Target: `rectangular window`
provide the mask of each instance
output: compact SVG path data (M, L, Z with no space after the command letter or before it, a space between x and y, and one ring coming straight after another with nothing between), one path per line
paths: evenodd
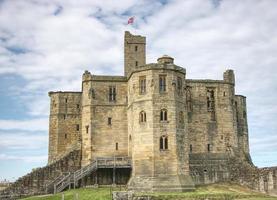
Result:
M135 61L135 66L138 66L138 61Z
M65 139L67 139L67 134L65 134Z
M139 76L139 82L140 94L145 94L146 92L146 77L145 76L141 76L140 78Z
M138 51L138 46L135 46L135 51Z
M116 143L116 150L118 150L118 143Z
M159 88L160 92L165 92L166 90L166 75L160 75L159 78Z
M208 152L212 151L211 150L211 145L209 144L208 143L207 148Z
M87 124L86 128L86 132L88 135L89 131L89 126Z
M68 99L66 97L65 99L65 103L67 103Z
M116 87L114 86L110 86L109 89L109 101L111 102L116 101Z
M66 119L66 115L64 113L63 118Z
M110 116L108 119L108 125L112 125L112 118Z
M76 104L77 109L81 108L80 107L80 105L78 104Z
M215 92L214 90L209 88L208 90L207 88L207 108L209 112L210 110L210 112L215 110Z
M80 126L78 125L80 124L76 124L76 131L79 131Z

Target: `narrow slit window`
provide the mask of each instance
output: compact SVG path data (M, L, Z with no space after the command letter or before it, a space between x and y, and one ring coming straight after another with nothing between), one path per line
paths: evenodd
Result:
M184 115L182 111L180 111L179 114L179 122L180 124L184 123Z
M135 66L138 66L138 61L135 61Z
M207 148L208 152L212 151L211 150L211 145L209 144L208 143Z
M167 136L163 136L161 137L160 138L160 150L167 150L168 148L168 140Z
M112 125L112 118L110 117L108 117L108 125Z
M139 82L140 94L145 94L146 92L146 77L145 76L141 76L140 78L139 76Z
M135 46L135 51L138 51L138 46Z
M166 75L160 75L159 78L159 88L160 92L165 92L166 90Z
M109 101L112 102L116 101L116 87L114 86L110 86L109 89Z
M86 132L88 135L89 131L89 126L87 124L86 128Z
M177 88L179 95L181 93L182 89L182 78L181 77L177 77Z
M146 122L146 113L143 111L141 111L139 117L140 121L139 119L139 122Z
M192 144L190 144L190 154L192 152L193 148L192 149Z
M116 150L118 150L118 144L117 142L115 148L116 146Z
M79 131L80 127L80 125L78 124L76 124L76 131Z

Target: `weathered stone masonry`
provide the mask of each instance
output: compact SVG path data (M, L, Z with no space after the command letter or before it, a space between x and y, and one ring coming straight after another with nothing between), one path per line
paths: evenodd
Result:
M216 182L233 181L257 190L270 193L276 193L277 172L276 168L268 168L258 169L252 163L249 150L246 98L245 96L235 94L235 76L233 70L228 69L223 74L222 80L197 80L187 79L186 69L174 64L174 59L169 56L163 56L154 63L146 64L146 38L125 32L124 43L124 76L98 76L85 71L82 78L82 92L49 92L51 104L49 126L49 165L45 168L32 173L32 182L26 184L32 189L35 181L36 189L43 185L45 181L45 170L50 168L59 172L50 172L52 178L56 173L66 171L65 168L52 167L63 161L59 160L75 149L80 149L73 161L78 163L74 169L87 166L98 158L127 157L132 159L132 172L128 169L119 169L115 172L109 169L98 169L82 180L81 185L106 184L128 184L129 190L140 191L180 191L193 190L195 185L207 184ZM18 181L12 188L18 188L23 182Z

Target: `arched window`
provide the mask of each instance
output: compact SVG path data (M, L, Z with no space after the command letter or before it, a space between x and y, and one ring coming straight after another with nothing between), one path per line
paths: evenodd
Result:
M167 121L167 110L166 109L162 109L160 113L160 121Z
M160 150L167 150L168 148L168 140L167 136L163 136L161 137L160 138Z
M146 122L146 113L143 111L141 111L139 115L139 122Z

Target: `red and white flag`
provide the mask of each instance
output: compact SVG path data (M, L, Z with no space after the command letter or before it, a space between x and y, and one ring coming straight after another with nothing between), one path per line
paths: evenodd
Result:
M134 22L134 17L130 17L128 20L127 24L130 25L128 24L133 24Z

